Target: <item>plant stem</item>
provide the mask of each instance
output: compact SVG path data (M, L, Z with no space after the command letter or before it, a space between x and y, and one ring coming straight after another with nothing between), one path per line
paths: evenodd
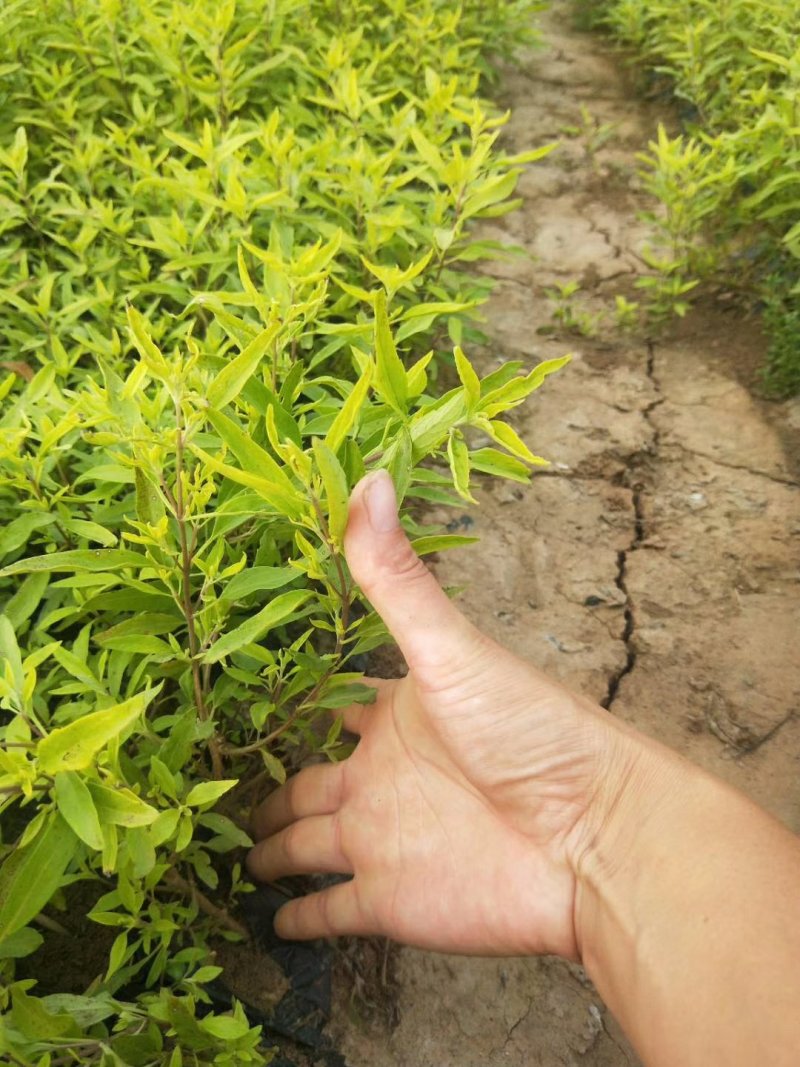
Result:
M182 589L182 607L187 626L193 686L198 715L201 721L207 721L209 717L201 675L201 665L198 658L199 646L195 623L195 607L191 593L191 575L194 551L196 547L196 537L190 545L187 529L184 488L184 451L185 447L183 414L179 400L176 404L176 480L174 498L174 510L178 528L181 557ZM218 739L213 736L208 740L214 778L219 780L222 776L222 762Z

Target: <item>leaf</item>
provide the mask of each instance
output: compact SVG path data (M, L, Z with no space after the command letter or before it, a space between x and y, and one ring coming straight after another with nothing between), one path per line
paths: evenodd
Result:
M451 428L461 422L467 415L465 393L461 388L444 396L434 403L415 413L409 425L409 429L413 446L415 462L427 455L441 444L447 436Z
M7 937L0 942L0 960L24 958L37 950L44 942L42 935L36 930L30 927L23 927Z
M88 781L88 788L94 802L101 824L119 825L130 828L151 825L159 816L159 812L127 788L112 788L95 781Z
M244 485L252 489L277 512L291 518L300 519L303 515L302 500L292 487L291 493L278 483L245 470L234 467L210 455L195 445L191 447L194 453L213 470L234 482Z
M222 1041L236 1041L248 1034L250 1028L248 1022L243 1019L238 1019L231 1016L209 1015L199 1021L200 1027L214 1037Z
M503 477L526 484L530 482L530 470L525 464L512 456L492 448L485 448L470 452L470 459L473 469L496 476Z
M151 655L173 659L177 658L176 653L172 646L159 637L148 635L123 634L108 636L103 640L103 647L123 652L133 653L141 655Z
M254 643L276 626L281 624L311 598L312 594L310 590L289 591L278 596L263 609L245 622L216 641L201 659L205 663L215 663L246 645Z
M280 332L283 323L279 320L272 323L263 330L229 363L219 372L209 386L207 397L210 408L221 409L234 400L257 369L267 349Z
M84 539L105 545L107 547L116 546L118 539L116 535L105 527L95 522L72 518L63 518L59 520L62 528Z
M251 436L243 432L235 422L217 411L209 410L206 415L226 445L230 448L245 470L260 477L265 477L289 494L294 494L295 490L291 480L280 466L266 450L254 442Z
M403 503L410 484L413 463L412 456L412 441L408 430L404 427L387 450L380 465L387 469L393 480L398 505Z
M479 378L460 346L455 346L454 355L457 371L466 393L470 410L474 410L480 401L481 389Z
M45 827L26 848L17 848L0 868L0 941L22 928L41 911L59 887L64 873L75 852L78 839L60 814L53 813Z
M290 567L252 567L234 576L224 587L220 595L223 598L233 601L240 600L253 593L280 588L290 583L298 578L297 570Z
M29 575L19 585L17 590L5 606L4 613L14 629L18 630L25 621L31 617L41 601L49 582L49 576L45 573Z
M478 188L467 197L462 208L462 219L466 220L507 199L513 192L516 187L520 171L512 170L500 175L488 178L481 183Z
M128 323L136 347L149 372L159 380L165 381L170 375L170 368L163 355L150 336L147 320L132 305L128 305L127 310Z
M97 549L95 550L71 550L41 555L18 561L0 570L0 578L16 574L64 571L88 571L93 572L114 571L127 567L133 567L140 569L148 563L145 555L124 549Z
M341 545L348 520L348 506L349 492L346 474L332 450L320 439L314 439L313 448L318 468L322 477L325 491L329 533L335 546Z
M103 849L103 837L98 815L90 792L82 777L74 771L61 771L55 775L55 786L54 793L58 810L76 835L90 847L98 851Z
M106 690L99 682L83 659L62 646L56 645L52 650L53 657L70 675L78 680L95 693L106 695Z
M548 461L532 453L513 428L506 423L496 421L485 423L481 420L481 425L494 439L514 455L534 465L545 466L549 465Z
M469 490L470 468L469 450L460 431L452 431L448 440L447 453L455 488L461 497L472 504L476 502Z
M417 555L421 556L432 553L477 543L479 538L462 535L450 534L442 534L438 535L426 535L410 541Z
M136 467L134 473L136 492L136 509L137 519L141 522L155 527L166 513L163 501L158 491L140 468Z
M333 453L337 453L345 439L356 424L358 417L367 397L372 380L373 369L371 364L367 364L354 387L338 412L325 438L325 444Z
M572 356L565 356L545 361L539 364L525 377L517 377L485 392L480 405L481 412L490 418L518 405L540 386L549 375L557 371L570 362Z
M430 168L438 179L444 170L444 162L441 154L434 144L428 139L418 127L411 127L410 134L419 155Z
M376 358L376 367L374 383L376 390L383 400L402 414L405 414L407 401L407 380L405 368L397 353L391 331L387 309L385 292L381 289L375 293L375 311L374 342Z
M49 1012L69 1015L81 1028L88 1028L119 1012L120 1006L105 992L98 991L91 995L80 995L63 993L59 994L52 994L41 998L41 1002Z
M141 716L161 687L157 686L109 708L86 715L63 727L54 729L38 743L36 753L40 768L46 775L65 770L83 770L91 765L95 756L109 741L118 736Z
M285 784L287 777L287 773L283 764L276 756L265 749L260 750L261 757L266 769L274 781L281 785Z
M239 783L237 779L201 782L192 787L185 799L187 805L195 807L213 803Z
M18 516L6 525L0 533L0 557L10 554L26 544L31 534L50 525L56 521L56 516L40 512L30 512Z
M5 615L0 615L0 679L4 674L3 666L4 662L9 665L14 686L18 694L22 694L25 682L21 655L13 627Z

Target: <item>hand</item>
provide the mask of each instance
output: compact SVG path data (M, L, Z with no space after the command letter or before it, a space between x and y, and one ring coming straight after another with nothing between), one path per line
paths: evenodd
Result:
M299 939L340 934L382 934L419 947L476 954L554 953L575 959L581 953L575 926L576 873L582 855L636 761L638 748L629 731L601 709L572 694L483 635L451 603L412 548L399 523L391 478L383 471L366 477L353 491L345 548L350 570L390 629L409 665L408 677L394 681L369 681L377 690L376 704L351 706L344 714L345 727L361 737L353 754L345 762L307 767L265 801L254 818L257 843L247 860L252 877L267 881L301 873L334 872L353 874L352 880L286 904L275 919L281 937Z

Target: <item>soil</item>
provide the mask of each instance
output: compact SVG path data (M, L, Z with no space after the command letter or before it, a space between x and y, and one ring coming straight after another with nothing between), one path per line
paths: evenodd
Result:
M649 229L640 214L654 210L636 176L636 155L670 115L637 97L623 57L600 38L574 29L568 3L556 0L542 20L546 45L502 73L501 103L513 109L505 145L518 152L561 137L559 150L527 171L520 182L521 210L483 227L483 236L524 247L530 255L488 265L498 284L485 316L492 346L482 355L483 371L508 358L535 362L571 350L574 359L510 420L533 449L553 462L529 487L488 481L465 522L480 544L443 557L435 569L442 583L464 587L460 606L494 638L739 787L800 832L800 402L767 403L757 398L757 372L766 348L758 322L728 293L708 298L654 341L609 327L617 292L633 300ZM351 1067L513 1067L540 1065L619 1067L639 1062L580 968L554 959L480 960L398 949L394 962L397 1018L360 1010L343 975L331 1035ZM540 333L553 326L548 287L579 280L576 309L598 318L592 338ZM609 139L595 149L591 134L609 123ZM565 127L582 127L584 134L564 137ZM450 523L452 512L431 516Z

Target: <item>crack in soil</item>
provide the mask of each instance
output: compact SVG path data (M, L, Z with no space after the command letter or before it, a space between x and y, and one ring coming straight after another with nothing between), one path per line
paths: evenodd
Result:
M641 480L631 485L633 515L633 536L628 548L618 552L615 584L625 598L623 635L621 639L627 652L624 664L610 676L606 695L600 705L609 711L612 707L624 678L631 674L635 668L637 660L635 637L636 622L634 605L627 583L627 572L629 556L640 549L647 538L644 498L645 485ZM660 442L660 431L651 418L652 412L664 402L655 372L655 345L648 341L647 348L646 373L658 396L643 409L643 416L651 430L651 439L646 450L651 457L658 457ZM629 480L631 467L624 473L624 480ZM637 456L630 456L631 463L636 464Z
M490 1055L498 1050L501 1054L505 1052L509 1044L512 1040L515 1032L522 1023L526 1021L532 1012L534 1001L534 997L529 997L527 1007L521 1016L513 1023L509 1029L503 1045L498 1049L493 1049Z

